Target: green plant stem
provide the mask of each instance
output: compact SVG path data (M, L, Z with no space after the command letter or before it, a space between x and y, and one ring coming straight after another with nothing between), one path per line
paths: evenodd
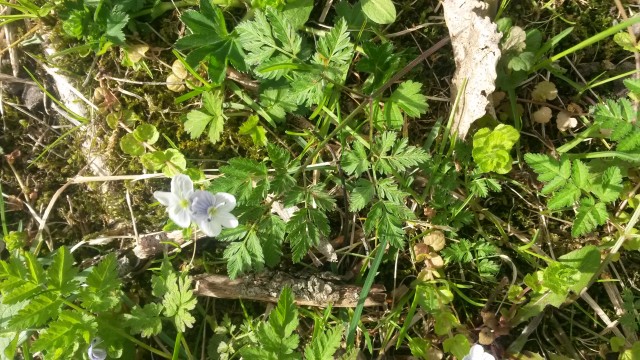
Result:
M586 159L609 158L616 158L627 161L635 163L640 163L640 153L628 153L616 151L601 151L599 152L584 153L572 154L566 154L569 159Z
M349 326L346 342L348 347L353 345L355 336L355 332L360 321L365 301L374 281L379 267L382 261L388 242L387 237L383 237L378 246L376 256L369 270L367 277L360 293L359 299Z
M541 62L536 68L531 71L536 71L542 67L547 65L575 52L593 44L600 41L625 29L635 24L640 22L640 17L634 17L629 19L607 29L579 43L572 47L553 56L546 61Z
M132 15L132 18L136 18L151 14L160 15L167 11L174 9L184 8L185 7L198 5L198 1L190 0L186 0L182 1L168 2L163 2L152 7L147 9L142 10ZM227 1L214 0L214 4L221 5L227 4Z

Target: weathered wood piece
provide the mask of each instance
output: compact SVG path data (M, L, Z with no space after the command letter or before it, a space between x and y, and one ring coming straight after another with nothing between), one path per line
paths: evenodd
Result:
M260 274L248 274L240 278L231 280L228 276L212 274L203 274L194 276L196 285L194 292L198 295L229 299L242 299L271 302L277 302L282 289L286 286L291 288L297 305L321 307L327 307L330 303L334 307L356 307L362 288L353 285L341 284L338 277L330 273L304 274L292 274L276 271L268 271ZM374 284L365 301L364 306L379 306L385 303L387 297L383 286Z

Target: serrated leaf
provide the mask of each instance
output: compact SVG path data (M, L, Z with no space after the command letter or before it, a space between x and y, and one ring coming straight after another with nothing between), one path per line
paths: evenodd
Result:
M572 175L571 179L576 186L581 190L588 191L591 186L590 182L591 176L589 172L589 168L580 160L574 160L573 163Z
M335 67L350 63L353 53L353 45L350 43L349 34L346 21L341 17L335 24L333 28L318 41L317 46L317 53L315 58L315 62L326 67L330 66Z
M590 198L585 198L581 200L579 209L573 224L572 231L572 235L575 237L580 236L592 231L599 225L603 225L608 219L608 215L605 204L601 202L597 202Z
M591 191L602 201L606 203L617 200L623 189L621 172L619 167L615 166L611 166L605 170L599 178L596 184L591 187Z
M73 265L74 259L66 246L61 246L56 252L53 258L53 261L47 270L48 288L59 291L61 295L66 296L77 289L78 283L74 279L78 272L78 271Z
M51 359L53 360L74 358L81 344L85 343L84 339L89 337L91 333L95 333L96 324L93 316L83 313L68 310L60 313L58 319L50 323L48 327L40 333L39 337L33 342L31 350L34 352L41 351L45 351L45 359Z
M369 169L370 163L368 159L367 152L365 148L361 143L356 141L353 145L351 151L345 151L342 156L341 163L342 168L346 173L350 175L355 174L355 176L360 177L360 175Z
M387 238L391 246L401 248L404 242L404 230L402 226L405 220L415 217L412 213L402 205L387 201L379 201L372 206L368 214L364 226L365 232L369 235Z
M129 20L129 15L125 13L116 11L110 13L107 19L107 28L105 34L106 38L110 41L116 44L124 44L125 40L125 36L123 30L127 24Z
M163 309L162 305L154 303L149 303L143 307L135 306L131 310L131 314L125 314L126 325L130 327L133 334L140 334L141 336L147 338L159 334L162 329L162 325L160 315Z
M225 249L223 257L227 260L227 271L230 278L234 279L238 276L250 270L252 263L251 256L246 246L243 242L233 242Z
M191 285L192 281L190 277L185 274L179 276L174 273L170 273L167 278L167 291L163 297L164 315L168 317L172 317L177 330L183 332L188 328L191 328L195 322L195 318L191 315L190 311L194 309L197 303L197 300L191 289Z
M249 135L255 145L263 147L267 145L266 131L263 126L259 125L259 119L257 115L252 115L240 126L239 131L239 135Z
M554 159L547 155L543 154L535 154L529 153L525 155L525 160L530 167L538 174L538 180L547 183L542 190L542 194L548 194L564 186L571 177L571 162L567 159L562 157L560 161Z
M571 206L580 198L581 193L580 189L571 183L566 186L560 190L554 193L553 195L548 201L547 205L550 210L556 210L564 207Z
M327 218L324 212L320 210L311 208L302 208L294 214L286 225L287 234L286 240L291 244L292 250L292 260L297 263L304 257L311 247L319 244L321 238L325 238L329 235L330 229Z
M45 324L58 315L61 309L62 299L52 293L45 293L37 296L30 300L28 304L15 315L10 318L8 328L20 331L26 329L39 327Z
M110 253L102 259L98 265L93 268L87 277L86 283L87 287L83 288L79 296L85 308L92 311L99 312L110 310L116 308L120 303L120 293L121 281L118 276L117 265L117 259L114 253Z
M372 183L365 179L358 179L354 188L350 193L349 200L349 211L353 212L357 212L361 210L369 204L373 198L375 194L375 189Z
M378 157L378 161L374 163L373 169L383 174L392 174L395 172L401 172L406 170L410 167L417 166L429 159L430 157L428 153L422 149L414 146L408 145L408 140L404 138L397 142L395 133L386 132L374 143L373 150Z
M311 342L305 348L304 352L305 356L305 360L334 360L334 355L340 344L342 336L342 330L338 328L333 328L321 332L311 340Z
M389 100L396 104L410 117L418 117L423 114L428 110L427 98L421 92L422 84L409 80L401 83L395 91L390 96Z
M514 71L529 71L534 64L535 60L535 54L531 52L524 52L510 59L507 66Z

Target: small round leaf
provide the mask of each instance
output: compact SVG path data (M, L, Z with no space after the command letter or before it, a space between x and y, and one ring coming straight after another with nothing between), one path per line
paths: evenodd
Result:
M143 143L136 139L133 134L127 134L121 138L120 143L120 149L127 154L134 156L140 156L145 153L145 149Z

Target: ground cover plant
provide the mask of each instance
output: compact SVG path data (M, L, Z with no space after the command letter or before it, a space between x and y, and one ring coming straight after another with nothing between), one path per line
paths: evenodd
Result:
M315 2L308 0L215 1L0 0L0 112L2 116L0 196L0 359L410 359L640 359L639 314L640 128L637 121L640 98L640 48L637 43L638 5L619 1L405 1L375 0Z

